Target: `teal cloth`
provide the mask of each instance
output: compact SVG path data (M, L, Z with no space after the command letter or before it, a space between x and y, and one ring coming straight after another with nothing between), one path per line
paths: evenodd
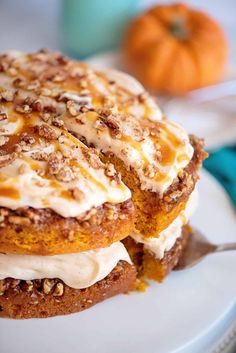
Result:
M226 190L234 205L236 208L236 145L232 146L226 147L220 149L209 154L209 158L204 161L204 167L211 173L216 177Z

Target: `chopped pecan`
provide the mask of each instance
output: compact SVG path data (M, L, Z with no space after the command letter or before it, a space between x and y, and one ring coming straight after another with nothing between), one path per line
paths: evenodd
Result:
M137 97L139 102L142 103L144 103L147 99L149 95L148 94L145 90L144 92L143 92L139 94L138 95Z
M31 113L32 112L32 108L27 104L22 104L24 105L17 105L15 108L16 111L20 113L27 114Z
M9 137L4 136L0 136L0 146L1 146L5 145L9 140Z
M97 169L102 168L104 166L99 157L99 153L96 149L92 148L87 149L85 148L82 149L83 154L91 166L92 168Z
M60 134L54 129L50 126L46 124L42 123L44 124L39 125L38 128L38 132L40 136L45 138L49 140L54 140L58 139L58 138Z
M40 82L38 80L34 80L30 82L26 85L27 90L35 90L39 88L40 86Z
M49 157L49 154L45 152L41 151L36 151L38 152L34 152L31 154L31 158L35 159L33 160L43 161L47 161Z
M25 217L17 216L9 216L8 219L9 223L17 225L28 226L29 226L31 222L29 218Z
M8 118L6 113L4 112L0 112L0 121L7 120Z
M0 92L0 101L2 101L3 100L8 102L12 102L14 97L14 92L9 90L5 90L5 91Z
M99 119L95 121L95 128L100 131L106 130L107 129L107 125L101 120Z
M105 175L109 176L110 177L114 177L116 175L116 171L114 165L111 163L110 163L106 165L105 171Z
M43 282L43 293L47 295L48 294L50 293L55 284L55 280L51 279L44 279Z
M13 152L12 154L2 155L0 155L0 168L3 167L4 167L12 163L17 157L17 153Z
M12 279L10 283L10 287L14 289L20 284L20 280L18 279Z
M58 173L63 166L62 155L60 152L52 152L48 157L48 170L49 174L53 175Z
M28 144L30 144L30 145L35 143L35 139L32 135L28 135L30 134L24 132L22 135L21 139Z
M53 291L53 296L62 296L64 292L64 287L62 283L60 282L58 282L55 286L54 293Z
M26 80L22 78L19 77L15 79L15 81L14 79L12 83L14 87L19 88L24 88L26 84Z
M31 107L33 111L42 112L43 108L43 106L40 100L36 100L32 102Z
M53 117L52 120L52 125L56 126L57 127L64 128L64 121L60 119L58 118L60 117Z
M59 181L68 182L69 182L75 178L75 175L72 169L68 166L64 166L64 167L60 169L56 175L56 177Z
M0 280L0 296L4 295L6 288L6 281L4 280Z
M145 167L144 170L144 174L146 177L151 178L151 179L155 177L156 173L156 168L153 166L151 165L149 165Z
M70 114L70 115L75 116L79 113L78 112L76 108L75 102L71 100L69 100L68 102L67 100L66 106Z

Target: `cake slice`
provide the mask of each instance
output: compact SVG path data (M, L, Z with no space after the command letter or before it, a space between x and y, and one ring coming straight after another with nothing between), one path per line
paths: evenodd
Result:
M184 208L198 178L198 170L205 155L202 149L202 142L196 138L190 138L182 128L163 117L154 101L137 81L124 74L112 71L102 73L93 70L85 64L76 62L64 57L60 54L42 51L32 54L13 53L4 57L5 79L7 85L6 73L15 72L17 76L17 94L27 100L27 107L33 111L46 111L48 106L56 118L63 122L66 129L86 144L99 150L101 159L105 162L112 163L132 192L132 196L136 209L136 230L147 236L158 234L168 226ZM111 164L108 173L114 174L114 168Z
M31 77L31 66L25 71L17 61L17 55L0 55L0 316L16 318L47 317L80 311L116 294L134 289L136 277L136 271L123 244L119 241L134 231L135 212L130 190L121 180L120 176L112 164L102 163L97 150L90 148L69 132L64 123L56 112L53 100L42 99L41 90L46 89L43 82ZM40 54L36 60L40 60Z
M1 119L0 123L1 133L0 178L0 251L8 253L37 254L44 255L84 251L96 248L108 246L114 242L127 236L134 227L134 210L130 191L121 180L119 175L111 164L104 164L100 159L96 150L87 147L67 131L62 120L48 112L51 107L42 112L33 111L30 106L20 99L20 93L14 87L15 78L12 86L5 91L12 94L12 100L7 102L4 97L0 103Z
M205 156L202 141L193 136L188 136L181 127L163 117L154 101L135 80L126 75L115 72L98 73L84 64L73 61L57 53L41 51L33 54L11 53L0 55L0 240L0 262L0 304L3 316L27 318L32 317L44 317L78 311L114 294L131 290L135 286L136 270L130 259L130 255L141 276L161 281L177 262L189 234L185 219L181 222L171 246L163 246L162 256L156 250L160 251L163 239L184 211L198 179L198 171ZM119 240L124 240L126 247Z

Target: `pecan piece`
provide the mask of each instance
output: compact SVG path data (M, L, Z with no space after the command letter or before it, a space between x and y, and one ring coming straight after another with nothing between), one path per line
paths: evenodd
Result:
M13 152L14 153L0 156L0 168L3 167L4 167L12 163L17 157L17 153Z

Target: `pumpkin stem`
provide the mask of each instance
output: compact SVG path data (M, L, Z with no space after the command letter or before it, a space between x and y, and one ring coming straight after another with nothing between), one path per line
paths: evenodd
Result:
M170 27L170 31L172 35L178 39L183 40L187 39L188 35L188 33L185 19L181 16L176 16L172 23L171 23Z

